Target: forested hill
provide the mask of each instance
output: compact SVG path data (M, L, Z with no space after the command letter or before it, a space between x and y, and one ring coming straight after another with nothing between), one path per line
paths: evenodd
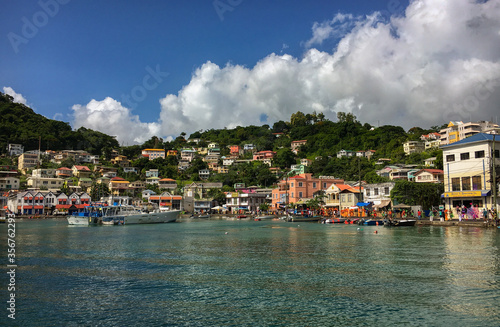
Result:
M426 130L416 126L407 132L402 127L387 125L376 127L359 122L351 113L338 113L336 123L326 119L322 113L305 114L300 111L291 115L289 122L279 121L272 125L238 127L231 129L211 129L194 132L188 138L184 132L174 140L169 142L155 136L143 144L120 148L118 141L114 137L82 127L73 132L69 123L49 119L34 112L27 106L13 102L13 98L0 92L0 154L6 152L7 143L23 144L26 151L38 149L41 137L41 150L85 150L93 154L102 155L108 158L111 149L119 149L121 153L132 159L140 157L142 148L159 148L180 150L185 147L206 147L209 142L218 142L222 155L229 155L229 145L238 145L253 144L257 151L270 150L278 152L272 164L282 168L289 167L301 158L313 159L313 165L307 169L314 174L335 174L345 178L351 178L374 170L373 161L364 160L360 164L361 168L351 163L350 158L336 159L336 153L341 150L359 151L375 150L374 158L391 158L393 163L402 163L421 164L423 159L438 155L439 150L428 153L404 155L403 144L406 140L418 140L422 134L440 130L441 126L434 126ZM290 150L291 141L307 140L307 144L302 147L296 157ZM251 159L251 153L246 153L244 158ZM189 142L194 139L200 139L199 143Z
M301 140L307 140L307 144L300 149L299 157L313 159L319 156L336 156L337 152L343 149L345 150L360 151L375 150L377 157L393 158L397 161L404 159L403 143L407 140L419 140L421 135L439 130L438 125L427 130L417 127L412 128L408 133L401 127L388 125L376 127L357 121L355 116L349 113L338 113L338 122L333 122L324 118L323 114L305 114L300 111L291 116L290 122L278 121L272 127L265 125L260 127L256 126L240 127L230 129L199 131L190 135L190 139L197 138L219 143L222 150L227 145L241 145L247 143L253 143L259 151L264 150L272 150L277 151L282 148L289 148L292 141Z
M94 154L100 154L106 149L118 148L119 144L116 139L108 135L85 128L81 128L74 132L68 123L50 119L36 113L30 108L22 104L13 102L13 98L6 94L0 93L0 153L6 153L6 148L8 143L21 144L25 147L25 151L38 149L40 137L41 139L41 149L60 150L66 149L79 150L86 150Z

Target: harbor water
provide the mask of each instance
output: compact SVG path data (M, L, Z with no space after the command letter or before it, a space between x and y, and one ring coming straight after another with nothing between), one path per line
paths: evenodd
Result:
M8 318L7 304L9 276L5 273L0 281L2 292L0 326L430 326L500 326L500 231L495 229L463 227L438 227L434 226L389 228L379 226L331 225L275 221L185 219L169 224L117 226L70 226L62 219L16 221L16 320ZM1 224L0 239L3 267L7 267L7 224Z

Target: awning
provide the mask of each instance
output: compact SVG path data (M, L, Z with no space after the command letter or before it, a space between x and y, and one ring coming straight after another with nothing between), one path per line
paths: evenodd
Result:
M373 206L375 208L381 208L385 207L389 205L391 201L389 200L382 200L381 203Z
M371 205L371 203L359 202L355 205L357 206L360 207L366 207Z
M399 204L392 207L395 209L400 209L411 208L411 206L403 204Z

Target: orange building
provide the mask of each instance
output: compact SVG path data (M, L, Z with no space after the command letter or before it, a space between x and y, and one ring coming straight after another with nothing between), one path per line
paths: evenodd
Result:
M321 176L318 178L313 178L311 173L304 173L279 181L276 188L272 192L272 203L271 210L278 210L284 208L284 205L298 202L313 198L317 194L322 191L326 191L332 184L343 184L345 180L336 178L329 176Z

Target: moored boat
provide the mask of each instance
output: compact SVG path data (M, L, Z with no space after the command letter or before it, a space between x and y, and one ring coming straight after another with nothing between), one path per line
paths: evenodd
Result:
M371 226L381 226L385 224L384 220L370 219L362 221L363 226L364 225Z
M68 216L67 218L69 225L117 225L140 224L162 223L175 222L180 214L180 210L158 210L146 211L136 207L127 205L114 205L112 206L92 206L86 207L84 212L78 213L78 215Z
M316 222L322 219L324 217L320 216L305 216L297 215L293 215L288 217L287 221L292 222Z
M384 222L384 226L391 226L395 227L404 226L415 226L416 222L416 220L413 220L403 219L401 220L387 220Z

